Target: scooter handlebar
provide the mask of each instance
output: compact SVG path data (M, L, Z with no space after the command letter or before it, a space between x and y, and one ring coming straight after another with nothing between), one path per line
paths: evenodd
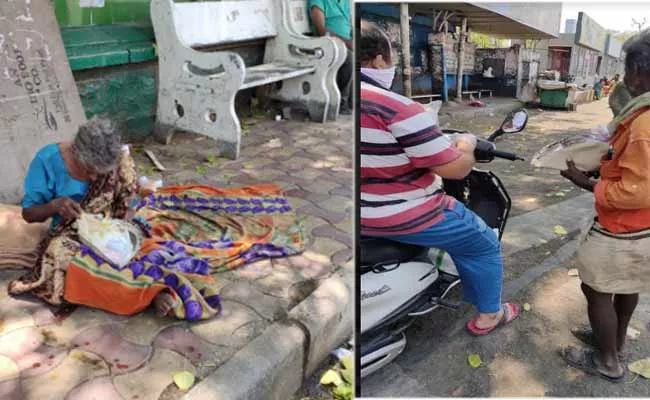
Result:
M496 149L491 152L491 154L496 158L500 158L512 161L520 160L524 161L524 159L518 156L514 153L497 150Z
M525 160L514 153L497 150L495 144L483 139L477 138L477 143L476 148L474 153L477 162L489 162L496 158L500 158L512 161L521 160Z

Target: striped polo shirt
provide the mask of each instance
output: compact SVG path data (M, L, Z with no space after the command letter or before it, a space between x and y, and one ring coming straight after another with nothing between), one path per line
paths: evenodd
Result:
M384 89L362 74L360 98L360 120L361 140L360 144L361 188L361 234L372 236L393 236L419 232L439 222L443 217L442 210L454 206L454 199L443 192L441 178L433 173L430 168L443 165L459 158L461 154L436 126L433 115L420 104L402 96Z

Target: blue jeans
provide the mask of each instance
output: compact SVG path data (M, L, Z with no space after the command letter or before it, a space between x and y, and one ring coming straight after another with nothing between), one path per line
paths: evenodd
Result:
M445 250L453 260L460 275L465 301L474 305L480 313L497 313L501 308L501 299L503 267L500 244L497 236L480 217L457 201L453 209L444 211L444 219L433 226L417 233L391 236L387 238L395 241L427 247L439 248Z

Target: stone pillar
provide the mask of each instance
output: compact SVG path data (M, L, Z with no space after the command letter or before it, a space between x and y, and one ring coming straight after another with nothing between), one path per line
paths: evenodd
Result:
M456 89L457 91L456 96L456 100L460 102L462 98L463 68L464 68L463 64L465 52L465 42L467 35L467 18L463 18L459 38L459 42L457 60L457 76Z
M409 7L408 3L400 3L400 17L401 39L402 61L402 76L403 80L404 96L410 98L412 94L411 75L410 37Z

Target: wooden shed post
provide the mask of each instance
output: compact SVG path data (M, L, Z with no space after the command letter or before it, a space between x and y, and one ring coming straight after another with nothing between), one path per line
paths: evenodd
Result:
M464 57L465 51L465 42L467 35L467 17L462 19L461 29L459 37L459 43L457 57L457 67L456 90L456 99L458 102L462 101L463 66Z
M409 98L412 96L411 73L410 39L410 30L409 7L408 3L400 3L400 16L401 38L402 64L403 95Z

